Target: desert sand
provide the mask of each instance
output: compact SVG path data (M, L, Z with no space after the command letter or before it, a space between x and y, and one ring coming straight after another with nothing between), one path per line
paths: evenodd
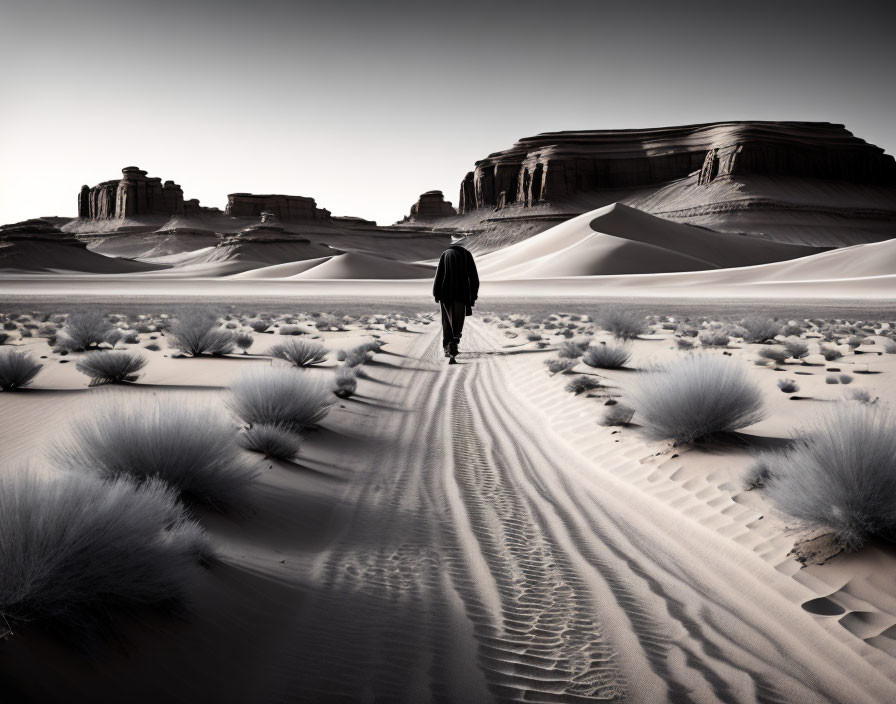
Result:
M894 239L831 249L775 242L755 236L730 234L662 219L621 204L611 204L571 219L508 246L478 255L484 297L535 297L637 296L708 298L820 298L891 299L894 291ZM0 296L55 294L65 290L75 295L158 295L248 297L362 295L426 298L437 255L453 238L443 234L381 233L375 236L339 232L302 238L259 239L232 237L210 247L192 233L166 246L179 250L163 254L144 236L121 235L92 241L87 250L60 244L13 241L0 248ZM478 238L453 237L476 252ZM128 252L130 259L99 255L99 251ZM127 248L123 240L133 237L134 242Z
M251 458L261 475L244 510L228 513L192 508L220 558L193 578L184 611L116 611L109 635L77 649L38 626L17 626L0 641L0 679L14 700L63 701L75 690L95 702L161 701L742 702L888 702L896 700L896 556L892 544L873 539L858 552L840 555L828 539L778 511L760 490L746 490L742 477L757 451L786 446L794 432L823 408L852 403L857 390L882 405L896 403L896 355L885 353L892 333L896 268L896 239L828 249L802 234L771 239L680 222L633 208L630 196L537 232L480 234L458 230L382 228L335 220L301 227L230 217L125 220L88 233L85 222L25 224L42 238L31 242L20 227L0 245L0 304L8 312L66 313L89 307L113 314L177 315L184 304L206 304L253 338L250 353L188 359L174 353L164 332L154 328L116 346L145 354L148 364L136 383L92 387L75 366L81 353L63 354L18 322L6 346L29 350L45 365L29 389L0 394L0 462L58 473L48 449L67 434L71 421L119 398L136 408L157 397L227 406L231 384L245 368L279 366L266 352L285 338L277 329L296 314L304 335L331 350L325 364L301 373L331 382L338 353L377 338L383 344L357 374L357 393L338 401L320 427L307 433L295 461ZM755 366L761 346L736 339L705 354L736 359L758 385L769 414L726 444L683 445L649 439L638 422L618 427L600 425L609 401L623 403L641 373L688 354L677 347L676 328L685 318L709 331L713 320L736 321L755 310L809 327L808 318L843 319L827 328L865 330L857 346L838 333L843 356L828 364L815 337L804 361ZM468 320L457 367L445 364L431 286L437 255L454 240L476 252L482 286L475 316ZM579 362L566 373L550 374L545 365L574 333L598 344L611 338L592 321L611 300L653 316L650 328L631 343L632 361L622 369L599 370ZM349 314L347 329L318 331L307 312ZM247 326L267 305L274 328L252 332ZM575 395L565 385L573 379L597 382L595 389ZM777 382L792 376L800 392L783 394Z
M116 639L81 653L32 628L0 641L0 669L6 693L16 698L61 702L74 690L94 701L510 701L887 702L896 698L896 556L891 545L873 542L860 552L803 568L788 552L806 534L770 506L759 491L744 491L739 480L753 449L781 442L820 406L842 401L846 387L825 384L825 366L784 365L801 383L801 402L779 392L772 368L749 367L772 412L766 420L744 430L741 445L702 449L646 440L637 427L613 428L597 424L607 398L624 398L637 371L573 368L603 381L602 389L575 397L563 389L569 375L550 375L543 365L564 338L545 328L541 346L500 318L479 312L468 322L458 366L448 367L441 354L437 324L418 316L398 331L362 321L319 335L331 350L348 348L377 335L386 344L364 368L356 395L337 404L318 430L309 433L295 462L257 460L261 474L249 511L229 515L200 509L199 517L222 558L190 586L190 609L176 619L149 610L119 617ZM47 468L46 445L92 405L123 395L135 402L158 395L225 401L229 384L246 366L273 364L264 352L284 336L257 333L249 355L177 359L158 333L140 333L138 349L151 360L137 384L89 388L85 377L37 337L17 341L47 365L27 391L0 394L3 435L0 458L7 468L28 461ZM896 402L896 355L884 354L873 336L836 363L864 386L887 403ZM673 333L658 324L631 345L635 370L676 356ZM724 352L751 366L759 346L733 342ZM587 323L576 324L598 341L610 338ZM306 374L331 376L331 360ZM152 338L163 345L157 352L141 348Z

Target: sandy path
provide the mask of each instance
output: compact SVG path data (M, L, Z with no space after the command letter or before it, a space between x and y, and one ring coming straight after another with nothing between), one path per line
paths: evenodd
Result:
M572 702L614 699L642 702L869 702L894 700L896 685L841 638L800 607L802 587L747 550L586 461L545 428L538 411L516 392L501 341L473 318L464 337L462 364L450 368L442 357L435 332L419 337L393 372L375 376L387 385L390 408L370 416L379 449L359 460L355 484L346 498L354 513L339 537L320 556L313 571L319 587L284 633L309 645L270 665L270 699L330 697L367 701L490 701Z

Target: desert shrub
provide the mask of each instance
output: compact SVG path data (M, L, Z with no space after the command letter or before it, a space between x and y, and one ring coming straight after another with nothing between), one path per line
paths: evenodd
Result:
M584 354L582 361L588 366L598 368L611 369L623 367L630 360L631 352L626 345L612 344L600 344L588 347Z
M0 332L0 345L4 345L11 337L8 333L4 332Z
M646 328L643 316L632 310L616 305L607 305L594 318L595 322L602 328L620 339L632 339L645 332Z
M774 456L774 473L768 483L768 496L779 509L813 527L831 531L845 549L858 549L871 536L892 537L896 524L896 422L889 407L857 404L840 404L820 414L813 423L798 433L791 448Z
M254 331L258 333L263 333L267 331L270 326L270 321L256 318L249 321L248 324L250 328Z
M290 460L298 454L301 444L301 436L284 428L272 425L258 424L243 429L238 437L238 441L241 446L250 451L262 454L268 458Z
M282 325L279 330L279 334L282 335L293 336L306 334L306 330L298 325L287 324L289 325Z
M2 326L4 330L9 331L13 331L19 329L16 323L12 321L5 321Z
M149 342L148 344L144 345L144 348L151 351L160 351L161 349L160 345L154 342Z
M139 338L137 332L133 331L124 331L122 337L121 341L125 344L139 344Z
M648 434L655 438L670 438L683 442L691 442L720 433L734 431L759 421L764 415L761 391L749 377L744 366L732 359L701 354L694 354L645 374L634 387L631 394L632 405L643 420Z
M850 388L845 391L848 399L856 401L860 403L869 404L875 403L878 399L878 396L873 399L869 391L864 388Z
M531 342L537 342L542 340L542 335L537 333L532 333L527 335L527 340Z
M339 330L344 330L344 327L339 319L335 316L331 314L322 314L315 324L318 330L322 331ZM386 318L378 315L377 322L382 323L386 323Z
M73 423L70 434L57 445L55 455L62 465L96 473L106 480L126 476L142 482L157 478L172 486L186 499L220 508L242 503L246 491L257 475L253 468L245 463L234 440L232 425L213 403L198 403L187 397L171 394L137 403L107 398L97 402L91 413Z
M776 382L780 390L785 393L795 393L799 391L799 387L795 379L780 379Z
M821 346L820 352L826 361L834 361L838 359L842 358L843 355L837 347L831 346Z
M776 336L780 334L783 326L778 322L762 316L749 316L740 321L740 327L743 328L745 342L760 343L773 340Z
M625 426L629 425L633 417L634 413L634 409L622 404L618 403L614 405L607 406L602 417L598 422L604 426Z
M839 378L834 374L828 374L825 379L825 383L829 385L834 385L839 384Z
M694 342L690 339L684 337L676 338L676 345L679 350L690 350L694 348Z
M269 350L269 354L273 357L284 360L297 367L307 367L322 363L326 360L328 351L322 344L299 339L290 339L284 342L274 346Z
M565 373L572 369L576 364L576 359L560 358L552 358L554 359L549 359L544 362L551 374Z
M65 325L57 337L57 344L68 351L77 351L94 347L106 341L109 334L113 332L113 326L97 311L72 312L68 317Z
M760 452L755 455L754 460L747 468L742 475L742 481L743 485L746 490L752 490L764 487L767 483L772 475L771 465L774 461L774 454L770 452Z
M76 364L76 369L89 377L91 386L109 383L122 383L135 381L138 377L140 372L147 364L146 358L135 352L121 350L119 351L98 351L86 353Z
M885 353L890 354L896 354L896 341L886 338L882 342L883 348Z
M242 372L232 384L229 405L235 415L249 425L266 424L297 432L317 425L328 413L332 404L330 391L322 380L293 368L255 366Z
M231 353L234 348L234 336L231 332L219 327L216 313L210 310L199 308L193 308L182 311L171 324L169 334L169 345L185 353L195 357L204 354L221 355Z
M788 337L781 342L782 346L786 349L790 357L797 358L801 358L807 355L809 351L808 344L803 340L797 337Z
M780 364L782 364L791 356L786 348L779 346L770 346L768 347L763 347L759 352L760 357L767 359Z
M849 374L843 373L839 375L839 380L841 384L846 385L850 384L854 381L854 377Z
M796 321L790 321L782 327L780 334L787 336L794 336L799 337L804 331L804 324L801 324Z
M596 380L587 376L579 376L569 381L565 387L566 391L579 395L579 394L599 388L601 384Z
M367 347L362 345L344 352L344 358L338 361L343 361L346 366L352 367L356 367L372 359L372 355L370 351Z
M584 341L584 345L575 341L565 340L559 343L557 351L558 356L562 358L572 359L576 359L582 356L584 350L588 345L588 340Z
M109 606L173 605L185 596L185 589L198 560L211 558L212 552L201 528L187 517L174 491L156 479L139 486L124 478L105 483L94 476L69 471L53 478L42 478L30 472L0 473L0 613L7 625L35 621L67 628L82 634L85 627L106 621Z
M254 338L250 333L244 332L236 333L233 339L236 346L240 348L245 355L254 342Z
M0 351L0 391L11 391L24 388L30 384L42 368L43 364L36 362L29 351L7 348Z
M346 366L342 366L336 369L333 392L338 397L343 399L351 397L357 391L357 381L355 377L355 371L352 367Z
M699 333L699 339L702 345L708 347L727 347L730 342L730 337L727 331L723 330L710 330Z
M855 349L863 344L863 338L854 335L849 337L846 342L846 343L850 348Z

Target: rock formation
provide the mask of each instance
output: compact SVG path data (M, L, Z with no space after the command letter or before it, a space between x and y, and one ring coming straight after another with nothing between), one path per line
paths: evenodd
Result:
M228 202L224 212L229 215L239 217L261 217L262 213L271 214L283 221L312 220L326 220L330 218L330 212L324 209L317 208L315 200L309 197L286 195L263 195L244 193L228 194Z
M134 166L129 166L122 169L122 178L101 183L91 188L86 185L82 186L78 199L78 214L80 218L97 219L108 219L147 215L181 215L199 212L200 208L197 200L184 201L183 192L179 185L170 180L163 183L160 178L147 177L147 172Z
M462 213L481 208L500 208L513 204L526 206L569 199L578 194L618 188L636 188L671 182L698 172L697 184L706 186L718 180L754 174L834 180L866 184L896 184L896 161L881 149L854 136L841 125L806 122L755 122L714 123L651 129L582 131L547 133L520 140L511 148L478 161L461 183L459 209Z
M75 237L60 230L58 226L44 218L34 218L16 223L0 226L0 243L12 240L45 240L78 246L87 247Z
M404 221L408 221L429 220L452 216L457 214L451 203L445 200L442 191L436 190L423 193L419 196L418 201L411 206L410 213Z

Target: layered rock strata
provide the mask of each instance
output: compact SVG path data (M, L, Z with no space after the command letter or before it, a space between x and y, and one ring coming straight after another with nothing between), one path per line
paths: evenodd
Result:
M456 215L457 212L450 202L445 200L442 191L438 190L433 190L421 194L416 202L411 207L409 214L404 221L432 220Z
M808 122L725 122L652 129L579 131L547 133L523 139L507 150L494 153L477 163L461 182L458 210L463 213L480 208L500 208L513 204L526 206L559 201L603 189L634 188L666 183L698 173L697 184L705 186L719 179L758 174L844 181L865 184L896 184L896 161L881 149L854 136L842 125Z
M331 213L325 209L317 208L314 198L288 195L270 194L264 195L245 193L228 194L228 202L225 210L226 214L237 217L261 217L262 213L268 213L283 221L312 220L330 220Z
M122 169L122 179L103 182L91 188L86 185L82 186L78 198L78 214L80 218L91 219L112 219L146 215L181 215L198 213L201 209L197 199L185 202L181 186L170 180L163 182L160 178L147 176L147 172L134 166L129 166Z

